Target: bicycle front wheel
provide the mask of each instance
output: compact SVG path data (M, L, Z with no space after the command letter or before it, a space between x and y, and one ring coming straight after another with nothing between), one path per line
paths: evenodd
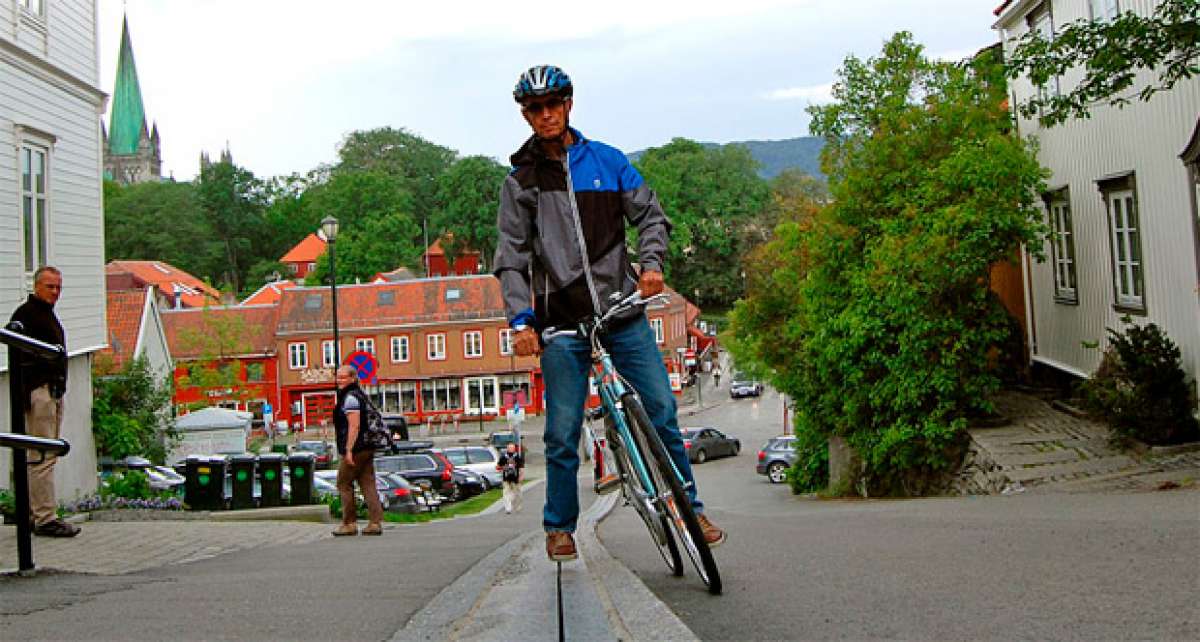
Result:
M626 447L618 433L610 428L608 436L609 448L618 473L622 481L622 492L625 502L632 505L645 524L652 540L671 573L675 576L683 576L683 565L682 558L670 527L668 518L662 511L655 508L653 501L655 494L652 489L645 489L630 459L630 450Z
M712 552L706 541L694 509L665 446L636 395L628 392L622 399L626 416L630 422L630 427L642 450L655 484L659 489L659 503L674 533L683 546L710 593L716 595L721 593L722 583Z

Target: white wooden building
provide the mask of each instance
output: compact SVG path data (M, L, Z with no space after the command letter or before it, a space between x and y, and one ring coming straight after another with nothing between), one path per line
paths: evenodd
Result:
M1181 348L1184 368L1194 380L1200 372L1200 222L1197 212L1200 138L1200 78L1192 78L1145 102L1136 101L1123 109L1096 105L1091 117L1046 129L1034 120L1019 119L1019 135L1038 139L1040 163L1051 171L1045 201L1048 222L1059 235L1043 249L1047 259L1040 263L1026 254L1023 263L1028 311L1027 327L1033 361L1082 377L1090 376L1099 364L1101 350L1085 347L1085 341L1108 345L1106 328L1122 329L1121 317L1128 315L1138 324L1156 323ZM1161 0L1011 0L1001 5L995 26L1007 52L1032 28L1050 35L1075 19L1106 19L1126 10L1149 16ZM1039 89L1026 79L1016 79L1011 88L1013 105L1024 101L1036 91L1067 91L1078 83L1083 72L1076 70ZM1135 91L1156 76L1143 72L1134 87Z
M52 264L63 272L64 290L55 309L67 332L70 357L63 436L73 445L70 454L56 466L57 491L61 500L94 491L96 484L95 448L91 428L91 355L106 344L100 118L107 98L99 88L97 0L0 0L0 316L4 323L30 292L32 272L40 265ZM10 429L7 351L0 352L0 431ZM0 487L9 485L10 451L0 449Z

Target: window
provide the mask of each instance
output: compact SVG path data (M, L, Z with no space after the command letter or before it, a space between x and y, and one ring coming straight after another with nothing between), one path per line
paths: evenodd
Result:
M1144 279L1138 213L1134 192L1130 189L1107 192L1106 197L1111 235L1111 248L1117 306L1137 311L1145 311L1144 292Z
M478 331L467 331L463 333L464 356L467 358L481 358L483 355L483 348L482 333Z
M512 335L513 331L510 329L501 329L499 332L499 340L500 354L503 356L509 356L513 355Z
M1045 40L1051 43L1054 39L1054 32L1053 19L1049 2L1044 2L1028 15L1027 19L1029 30L1040 33ZM1045 84L1036 87L1038 99L1042 101L1048 100L1052 94L1055 98L1060 95L1059 80L1057 76Z
M462 408L461 389L461 382L457 379L436 379L423 382L421 386L423 411L427 412L434 411L459 410Z
M446 357L446 345L445 334L431 334L427 336L427 359L432 361L435 360L444 360Z
M25 272L30 275L40 267L48 263L49 243L49 228L47 218L47 186L48 152L46 148L26 144L22 144L19 149L21 208L21 214Z
M43 16L43 11L44 7L43 0L18 0L18 5L29 12L40 17Z
M316 263L314 262L309 262L307 265L307 273L311 273L315 271L316 267Z
M409 344L409 337L405 335L403 336L395 336L391 337L391 362L396 363L406 362L410 361Z
M264 378L264 365L261 363L247 363L245 367L245 378L246 382L253 383L263 382Z
M335 350L335 343L331 340L324 340L322 343L322 366L326 368L337 367L337 358Z
M1052 251L1056 300L1065 303L1077 303L1075 247L1075 239L1070 205L1064 192L1056 196L1050 202L1051 223L1054 234L1052 242Z
M1116 18L1120 10L1118 0L1090 0L1091 12L1093 20L1108 21Z
M373 356L375 355L374 338L358 338L355 342L355 350L366 352Z
M307 349L307 343L291 343L288 345L289 363L289 368L295 370L308 368Z
M529 376L525 374L503 375L498 376L502 405L511 410L516 402L527 408L532 400Z
M665 343L663 320L661 317L656 317L649 320L654 332L656 342L660 344Z

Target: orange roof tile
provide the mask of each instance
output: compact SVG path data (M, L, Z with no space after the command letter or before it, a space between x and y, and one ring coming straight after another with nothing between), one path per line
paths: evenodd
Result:
M338 315L339 329L386 327L405 324L477 319L503 318L505 314L498 280L490 275L464 276L415 279L407 281L338 286ZM285 333L322 331L331 328L330 287L294 287L281 294L278 332Z
M427 249L426 254L429 256L443 256L445 253L440 242L444 238L453 238L453 234L446 234L434 241ZM461 256L479 255L478 251L468 248L464 248L461 253Z
M240 335L243 340L236 353L226 356L242 356L272 354L276 351L274 336L277 320L278 305L260 305L256 306L219 306L197 309L165 310L161 312L165 334L173 357L177 360L195 359L201 356L204 347L197 345L196 336L212 334L215 323L233 318L241 320L233 322L242 324Z
M272 305L278 303L283 290L297 287L295 282L284 280L267 283L239 304L243 306L256 305Z
M113 260L105 266L106 275L131 274L139 287L156 286L164 298L172 301L178 289L181 303L184 307L197 308L220 301L220 292L200 279L167 263L160 261L128 260Z
M315 262L319 257L325 253L327 243L322 237L315 233L310 233L307 237L288 251L283 257L278 260L282 263L300 263Z
M112 356L112 368L117 371L133 358L141 328L141 323L149 289L136 290L107 291L106 314L108 330L108 346L99 352Z

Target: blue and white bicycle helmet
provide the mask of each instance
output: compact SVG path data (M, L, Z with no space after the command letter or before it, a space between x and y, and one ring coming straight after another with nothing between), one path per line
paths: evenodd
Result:
M569 76L559 67L552 65L538 65L531 68L521 75L513 91L514 99L519 102L531 97L543 96L553 94L558 95L565 99L571 97L573 93L573 87Z

